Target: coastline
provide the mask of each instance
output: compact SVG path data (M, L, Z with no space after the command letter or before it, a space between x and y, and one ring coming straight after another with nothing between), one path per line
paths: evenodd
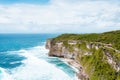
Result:
M98 79L103 80L101 79L110 80L120 80L120 46L118 45L120 42L119 38L120 30L115 30L117 31L112 31L96 34L90 33L92 34L61 34L60 36L53 38L47 40L46 45L46 49L49 49L49 51L48 55L51 56L62 58L62 60L68 64L73 67L74 71L76 71L76 76L77 74L78 79L83 80L93 80ZM117 35L114 35L115 34ZM111 37L112 36L114 37Z
M72 69L73 68L75 70L77 79L75 80L89 80L89 76L85 73L85 69L84 68L80 63L79 61L75 60L75 56L66 54L67 55L63 54L66 53L64 52L71 53L64 47L63 46L60 42L56 42L49 40L47 40L46 45L46 49L50 49L49 50L48 56L52 56L57 57L62 61L69 65L69 67L70 65ZM62 51L59 50L63 49L62 50Z
M76 76L77 80L89 80L87 75L85 73L83 67L80 65L81 64L76 61L72 59L64 58L60 58L60 60L61 60L70 66L75 70L76 74Z

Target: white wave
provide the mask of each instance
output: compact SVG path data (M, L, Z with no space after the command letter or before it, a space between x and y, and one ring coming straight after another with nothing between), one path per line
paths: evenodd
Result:
M30 48L26 50L21 50L17 51L22 54L19 55L22 55L26 57L29 55L39 57L46 57L48 52L47 48L46 50L44 46L35 46L37 47Z
M21 55L27 58L28 59L23 60L22 63L25 64L14 69L11 70L13 71L11 71L13 80L74 80L76 79L71 79L71 77L69 76L61 70L56 67L53 65L45 61L44 59L40 58L41 57L47 56L48 50L46 50L44 46L36 46L38 47L31 48L27 50L20 50L18 51L20 54Z
M13 54L18 54L18 55L26 57L26 59L21 62L25 65L22 65L13 69L9 70L11 71L11 74L8 74L5 69L1 68L0 69L0 80L77 80L75 79L71 79L71 77L69 76L63 71L59 69L55 66L45 61L46 60L42 58L45 57L49 57L47 56L48 50L43 46L38 46L31 48L24 50L24 49L17 51L11 51L8 53ZM17 62L11 62L10 64L20 63L18 62L20 61L15 61Z
M14 62L10 62L10 64L15 64L20 63L20 61L16 61Z
M11 76L11 75L8 74L5 69L1 68L0 69L0 80L13 80Z

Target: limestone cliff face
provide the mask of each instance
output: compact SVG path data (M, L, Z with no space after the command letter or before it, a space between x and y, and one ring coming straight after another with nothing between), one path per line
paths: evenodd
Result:
M91 55L91 57L94 53L94 52L99 50L100 49L104 56L102 59L106 58L105 59L105 61L113 67L116 71L117 73L120 69L120 61L116 60L115 56L114 55L120 54L120 52L117 50L111 47L113 46L110 44L105 44L98 42L93 42L79 41L71 40L65 41L61 41L47 40L46 44L46 48L49 49L49 56L63 57L64 58L72 59L79 63L80 64L81 64L80 62L80 58L84 57L82 56ZM85 77L89 77L89 73L87 76L83 76ZM85 78L82 80L86 80L89 78ZM115 54L112 53L114 52ZM81 77L81 74L80 75Z
M65 47L63 43L63 41L56 41L48 40L46 44L46 48L49 49L49 56L63 57L66 58L75 59L77 55L78 51L78 49L76 48L74 48L74 51L69 51L68 48ZM73 44L75 43L71 44L71 45L75 45Z

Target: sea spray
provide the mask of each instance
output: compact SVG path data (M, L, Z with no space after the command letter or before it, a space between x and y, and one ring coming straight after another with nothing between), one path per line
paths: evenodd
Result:
M0 35L0 70L0 80L77 80L73 77L75 76L74 70L68 66L64 65L66 64L62 62L57 58L49 57L48 54L48 50L45 49L45 40L51 37L56 35L44 34L19 34L14 35L14 34L9 35L5 34L7 35ZM59 63L54 63L54 61L58 62Z
M11 76L11 75L8 74L5 70L6 69L0 68L0 80L13 80Z
M49 60L46 58L50 58L47 56L48 50L45 49L44 46L39 46L31 48L30 48L26 50L21 50L17 51L19 52L19 55L24 56L26 59L21 62L24 64L11 70L12 75L11 73L13 79L16 80L75 80L73 77L73 79L61 69L60 69L54 65L46 61L46 59ZM50 59L54 59L56 60L58 59L52 58ZM67 68L64 66L63 66L59 65L64 68L64 67ZM69 75L73 75L75 74L71 74ZM64 64L63 62L62 64Z

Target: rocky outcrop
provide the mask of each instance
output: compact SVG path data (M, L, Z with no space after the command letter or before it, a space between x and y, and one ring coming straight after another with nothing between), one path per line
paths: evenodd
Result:
M47 40L46 44L46 48L49 49L49 56L62 57L62 58L71 59L75 61L69 62L68 63L78 69L80 72L77 73L78 78L80 78L80 80L82 79L83 80L88 80L88 77L84 72L82 68L82 67L78 61L77 62L76 56L78 56L79 49L75 47L74 46L73 51L69 51L68 47L67 49L66 46L65 47L63 41L57 41ZM75 41L68 41L68 44L71 45L75 45L78 43Z
M77 57L78 49L76 48L74 48L74 51L70 52L72 51L70 51L64 46L63 41L56 41L48 40L46 44L46 48L49 49L49 56L51 56L62 57L71 59L75 59L76 55ZM75 43L76 42L72 43L70 41L70 45L74 45Z
M116 70L117 73L120 69L120 63L118 60L116 63L116 59L114 57L113 52L112 54L111 50L115 52L114 53L120 54L119 53L120 51L117 50L111 47L113 46L110 44L104 44L99 42L95 42L79 41L75 40L61 41L57 41L50 39L52 40L47 40L46 44L46 48L49 49L49 56L53 56L65 58L75 60L73 61L79 64L82 64L79 62L78 57L81 57L87 55L92 55L93 53L92 49L93 50L97 50L101 48L102 50L102 51L107 58L107 62ZM78 66L80 67L76 67L80 70L79 71L77 74L78 78L80 78L82 80L89 80L89 75L87 75L82 66L83 65Z

